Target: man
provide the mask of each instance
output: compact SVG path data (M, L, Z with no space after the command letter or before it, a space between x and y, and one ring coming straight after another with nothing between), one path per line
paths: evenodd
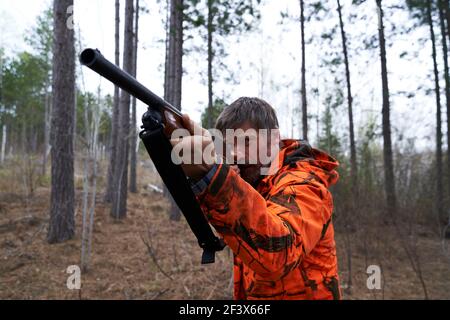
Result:
M183 169L194 182L193 187L204 212L208 219L234 253L234 299L340 299L334 231L332 222L333 202L328 188L338 181L337 161L322 151L311 148L306 141L280 140L278 132L278 122L274 109L265 101L255 98L241 98L226 108L218 119L216 127L223 134L230 128L241 132L230 138L225 134L224 145L231 147L225 161L205 161L206 157L198 164L183 163ZM205 153L214 157L217 149L210 134L197 126L186 116L183 121L191 136L172 140L173 146L184 148L194 154ZM261 154L269 153L271 163L263 163ZM251 150L250 141L257 141L257 150ZM274 147L279 147L279 152L271 153ZM269 130L277 134L269 134L261 129ZM245 142L236 145L236 140ZM266 176L261 172L270 172ZM244 131L244 139L240 136Z

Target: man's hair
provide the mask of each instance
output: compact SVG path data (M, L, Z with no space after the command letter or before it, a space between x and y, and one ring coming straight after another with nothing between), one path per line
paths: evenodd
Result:
M228 129L234 129L248 120L256 129L278 129L279 125L276 113L272 106L262 99L256 98L242 97L237 100L227 107L223 111L218 118L216 124L216 129L217 129L223 132Z

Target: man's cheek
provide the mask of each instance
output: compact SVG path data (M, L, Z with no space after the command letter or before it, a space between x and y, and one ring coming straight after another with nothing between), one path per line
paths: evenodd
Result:
M247 148L246 153L246 164L249 165L256 165L259 163L258 160L258 150L255 148Z

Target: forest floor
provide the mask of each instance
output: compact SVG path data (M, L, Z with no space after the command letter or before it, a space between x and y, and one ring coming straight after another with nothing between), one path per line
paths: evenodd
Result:
M130 194L127 219L117 222L109 216L109 208L102 200L102 193L97 197L92 252L89 270L82 274L82 289L78 291L69 290L66 285L68 277L67 267L80 264L81 240L81 184L77 182L77 196L76 235L74 239L62 244L50 245L46 242L50 188L44 184L33 191L33 196L25 196L20 193L11 193L12 186L6 183L6 174L0 172L0 224L0 299L232 299L232 257L229 249L217 254L215 265L200 266L201 251L183 218L181 222L171 222L168 218L168 205L163 196L143 187L139 194ZM381 238L374 249L378 254L367 254L367 247L363 248L360 233L353 231L350 243L344 233L337 228L336 234L341 282L345 289L348 285L348 243L351 249L352 290L344 289L344 299L424 299L423 287L406 254L396 237L395 231L385 227ZM450 299L450 262L443 253L441 241L423 226L417 226L420 230L416 243L418 258L429 299ZM381 265L383 277L382 290L368 290L367 285L367 265ZM140 174L141 186L157 182L157 178L148 174Z

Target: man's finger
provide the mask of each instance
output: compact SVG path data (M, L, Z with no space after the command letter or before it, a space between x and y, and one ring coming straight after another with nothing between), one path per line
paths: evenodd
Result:
M183 117L183 124L185 128L189 131L191 135L199 135L207 137L209 137L211 136L208 130L207 130L203 128L199 125L193 121L192 121L188 115L184 114Z
M177 145L182 142L182 138L177 138L179 139L171 139L170 142L171 143L173 147Z

